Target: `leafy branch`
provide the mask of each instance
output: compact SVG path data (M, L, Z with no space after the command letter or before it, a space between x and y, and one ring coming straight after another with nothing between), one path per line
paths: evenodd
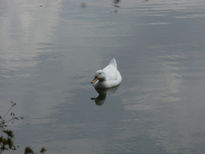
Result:
M13 109L16 105L16 103L12 101L10 101L11 104L9 108L6 113L2 116L0 114L0 154L5 151L15 150L19 147L14 144L14 136L15 136L12 130L8 129L8 125L13 123L18 120L22 120L24 118L19 116L18 116L13 112L12 111ZM27 146L24 150L24 154L33 154L35 153L31 147ZM43 146L40 151L41 154L43 154L47 151Z
M0 152L2 152L6 150L16 150L17 147L19 147L14 144L14 134L12 130L8 129L7 130L8 124L12 123L17 120L23 119L23 117L19 117L14 114L16 113L11 112L14 106L16 106L16 103L12 101L10 101L11 105L7 111L2 117L0 114Z

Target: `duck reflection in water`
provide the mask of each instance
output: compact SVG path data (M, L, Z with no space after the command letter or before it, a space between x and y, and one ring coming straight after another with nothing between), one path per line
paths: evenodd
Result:
M114 7L115 7L119 8L120 7L119 2L120 4L120 0L113 0Z
M93 97L90 99L94 101L96 105L100 106L103 105L106 99L107 95L107 93L112 92L110 93L115 93L118 88L118 85L117 87L106 89L99 89L95 88L96 92L97 90L98 96L97 97Z

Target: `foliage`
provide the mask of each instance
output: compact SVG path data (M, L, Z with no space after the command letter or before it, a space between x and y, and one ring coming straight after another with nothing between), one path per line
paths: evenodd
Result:
M35 154L35 153L31 147L27 146L26 148L25 146L24 154ZM42 147L40 151L41 154L44 154L47 150L43 147Z
M15 102L11 101L10 100L11 105L9 109L7 111L2 117L0 114L0 153L2 153L4 151L16 150L19 147L14 144L14 138L15 136L13 131L9 129L8 128L9 125L14 123L14 122L18 120L22 120L24 118L16 115L12 110L16 104ZM35 153L31 147L27 146L24 150L24 154L33 154ZM40 151L41 154L43 154L47 151L43 146Z
M16 106L16 103L12 101L11 100L11 105L9 109L7 111L2 117L0 114L0 150L1 152L7 150L16 150L17 146L14 143L14 135L13 131L7 128L9 124L10 124L17 120L23 119L23 117L19 117L15 115L16 114L12 112L13 107Z

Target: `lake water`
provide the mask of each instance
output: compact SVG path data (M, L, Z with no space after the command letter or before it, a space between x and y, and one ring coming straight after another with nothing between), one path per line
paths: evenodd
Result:
M24 147L30 145L36 151L45 146L49 154L63 153L78 154L205 154L205 111L205 0L123 0L119 1L103 0L17 0L0 0L0 114L4 114L10 105L9 100L14 100L17 104L13 111L18 115L25 118L9 126L15 133L15 143L21 147L12 153L23 153ZM123 78L122 84L116 89L107 92L106 97L99 104L90 99L99 95L90 84L95 71L107 65L114 56L117 60L119 69Z

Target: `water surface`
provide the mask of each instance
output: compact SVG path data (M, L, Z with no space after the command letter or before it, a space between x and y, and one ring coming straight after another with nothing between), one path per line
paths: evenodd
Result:
M76 0L48 0L24 1L0 0L0 105L0 113L3 114L9 106L9 99L17 103L15 113L25 117L22 121L11 126L16 135L15 142L20 145L19 149L12 153L22 153L24 147L30 145L36 150L43 146L47 148L49 154L61 153L84 154L123 154L128 153L151 154L186 154L204 153L205 135L204 108L205 92L205 42L205 2L201 0L175 0L171 1L155 0L143 0L139 1L133 0L110 1L106 0L98 1L90 0L86 1ZM90 83L95 71L106 65L114 56L117 60L119 69L123 78L122 84L115 91L108 91L104 103L97 104L89 98L98 97L97 93Z

